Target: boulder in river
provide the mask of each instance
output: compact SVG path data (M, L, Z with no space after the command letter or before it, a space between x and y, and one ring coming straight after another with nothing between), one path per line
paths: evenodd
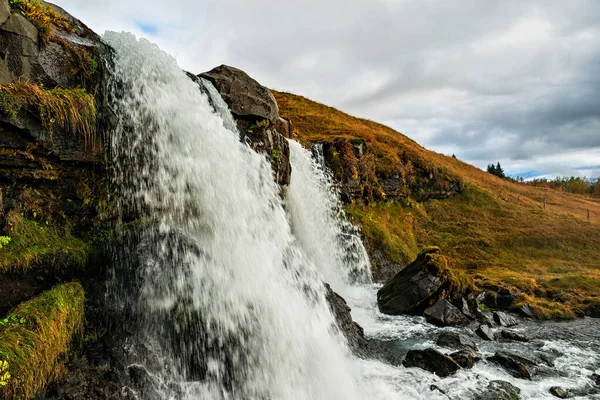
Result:
M482 359L476 352L470 349L464 349L450 354L449 357L451 358L458 364L463 368L468 369L472 368L478 360Z
M493 313L493 315L494 321L499 325L503 327L508 327L515 326L519 324L517 320L513 317L504 312L500 311L497 311Z
M495 340L495 336L492 330L488 325L484 325L482 324L476 329L475 333L481 338L485 340L491 341Z
M377 300L380 311L386 314L396 315L403 314L418 314L431 304L431 299L438 294L446 282L447 261L440 253L439 248L432 248L422 252L411 264L399 272L378 291Z
M559 386L554 386L550 388L549 392L554 396L558 398L565 399L571 397L571 393L567 390Z
M504 330L501 331L501 336L506 339L514 341L527 342L530 340L524 335L514 331L504 329Z
M417 367L433 373L441 377L446 377L455 373L460 369L460 365L456 363L453 359L434 349L429 348L424 350L410 350L407 354L403 364L406 367Z
M499 351L494 354L494 356L488 358L488 360L492 361L502 366L508 373L517 378L526 379L531 379L531 374L526 364L531 364L533 363L517 355L503 351Z
M467 336L463 334L455 332L443 332L438 338L436 344L439 346L457 349L459 350L466 349L470 349L476 351L478 350L476 343Z
M427 321L438 326L452 326L465 325L469 323L469 321L460 311L460 310L444 299L440 299L432 306L427 308L423 313Z
M520 389L516 387L508 382L499 380L495 380L490 382L485 390L475 396L475 400L521 400Z

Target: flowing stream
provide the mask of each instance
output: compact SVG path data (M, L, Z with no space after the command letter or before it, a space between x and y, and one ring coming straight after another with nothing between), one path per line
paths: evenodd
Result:
M347 299L356 320L363 326L368 337L396 352L432 345L435 329L419 318L389 317L378 314L375 302L376 285L370 282L369 262L358 232L345 218L335 190L319 159L291 140L292 179L285 200L281 199L268 161L241 142L233 120L218 92L205 80L191 79L180 69L174 59L149 42L126 33L106 33L104 39L116 50L109 93L118 124L111 138L111 159L114 166L113 183L119 190L123 219L132 214L144 223L141 238L129 252L137 267L126 283L112 289L130 309L138 331L130 351L131 361L149 373L151 390L136 393L140 399L260 399L285 400L466 398L491 378L511 379L487 364L444 380L424 371L393 366L377 360L363 360L352 356L342 335L337 330L325 298L324 281ZM576 368L598 368L598 353L577 348L556 359L570 374L563 383L583 378ZM582 366L573 361L587 357L589 362ZM537 394L536 389L526 386L523 392ZM543 346L561 346L561 342L546 342ZM435 383L441 390L430 390Z

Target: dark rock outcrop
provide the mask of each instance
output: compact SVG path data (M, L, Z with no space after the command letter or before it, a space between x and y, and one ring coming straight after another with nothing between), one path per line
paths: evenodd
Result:
M364 336L364 331L357 323L353 321L351 314L351 309L340 295L333 291L330 286L326 283L326 299L335 318L338 327L346 339L350 347L354 354L360 357L367 357L370 353L368 343Z
M495 336L491 328L487 325L482 324L476 329L475 333L481 338L485 340L491 341L495 340Z
M460 369L460 365L458 364L451 358L434 349L429 348L424 350L410 350L407 354L403 364L406 367L417 367L436 374L441 377L446 377L455 373Z
M438 326L452 326L465 325L469 323L469 320L462 314L458 308L454 307L451 303L444 299L440 299L433 305L424 310L423 314L428 322Z
M257 119L265 119L271 122L271 124L276 124L279 117L279 110L275 99L271 91L261 85L242 70L226 65L222 65L200 75L202 77L212 82L230 108L231 112L237 117Z
M525 304L517 308L516 312L523 317L531 319L536 319L535 313L529 304Z
M468 369L473 368L476 362L480 360L481 358L476 352L470 349L464 349L450 354L449 357L451 358L459 365L463 368Z
M475 400L521 400L520 389L514 386L508 382L499 380L494 380L489 383L487 387L483 392L479 393L475 396Z
M517 332L509 330L502 330L501 332L501 336L506 339L514 341L524 342L528 342L529 340L526 336Z
M446 259L440 253L439 248L432 248L424 251L417 257L415 261L399 272L378 291L377 296L378 305L381 312L392 315L407 314L419 314L442 297L445 288L449 285L447 273L448 269Z
M463 334L455 332L443 332L438 338L436 344L439 346L457 349L461 350L464 349L470 349L474 351L478 350L476 343L467 336Z
M241 141L250 145L255 151L265 154L270 161L277 183L284 186L290 183L291 174L289 142L285 139L291 136L292 125L290 121L279 117L277 103L271 91L249 76L243 71L233 67L222 65L208 72L197 75L211 82L219 93L229 108L236 121Z
M515 326L519 324L517 320L513 317L501 311L497 311L493 313L493 315L494 321L499 325L503 327L510 327Z

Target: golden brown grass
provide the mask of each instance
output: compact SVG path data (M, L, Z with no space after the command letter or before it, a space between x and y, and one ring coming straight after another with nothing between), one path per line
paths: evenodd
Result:
M459 160L427 150L412 140L384 125L347 115L335 109L289 93L274 92L282 116L293 121L295 138L301 142L331 142L337 139L355 140L363 139L374 154L377 172L394 171L399 163L410 163L460 177L465 183L465 191L446 200L432 200L422 203L409 199L365 204L356 201L346 207L353 219L361 225L366 238L376 244L392 260L404 264L415 257L420 247L437 245L448 257L451 268L469 273L480 288L517 286L523 293L519 301L530 303L542 318L568 318L577 315L591 303L600 301L600 199L514 183L501 179ZM593 218L586 220L588 208Z
M26 82L18 82L7 85L0 85L0 111L4 112L9 118L15 118L24 107L36 112L44 127L48 131L51 140L53 131L57 127L74 133L83 135L88 143L92 143L96 130L96 110L93 96L87 93L85 89L69 89L57 88L48 90L38 85Z
M84 320L84 290L78 282L58 286L29 301L22 303L0 322L0 361L8 362L8 371L10 375L5 386L0 386L0 398L5 399L24 400L32 399L42 389L62 375L65 369L60 360L67 351L74 335L82 332Z
M11 7L17 9L36 27L43 42L48 43L54 34L54 27L58 27L58 28L68 32L72 32L73 28L70 23L69 19L56 12L52 6L43 4L37 0L9 0Z

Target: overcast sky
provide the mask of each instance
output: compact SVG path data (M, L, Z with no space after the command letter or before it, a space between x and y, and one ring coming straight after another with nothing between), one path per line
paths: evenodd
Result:
M58 4L99 33L106 30L129 31L154 41L177 59L181 67L198 74L220 64L228 64L243 69L265 86L302 95L355 115L387 124L430 149L460 158L484 169L488 163L500 161L509 174L525 176L562 175L600 176L600 0L464 0L458 1L420 0L277 0L55 0Z

